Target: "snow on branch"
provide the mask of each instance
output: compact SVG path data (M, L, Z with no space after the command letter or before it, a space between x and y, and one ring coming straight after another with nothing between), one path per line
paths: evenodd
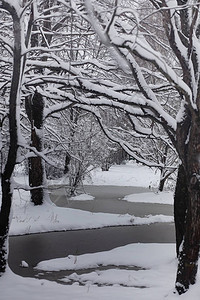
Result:
M107 47L112 49L116 54L116 59L120 58L124 61L129 64L126 60L126 55L130 53L129 58L134 54L144 60L151 62L164 76L167 80L173 84L178 90L186 95L191 99L192 99L191 91L189 87L182 79L170 66L159 52L153 49L151 45L147 40L142 32L138 32L137 26L135 31L131 30L127 30L127 25L126 21L117 23L111 27L112 30L106 31L104 30L96 17L95 18L94 8L92 5L90 0L86 0L86 5L88 12L91 18L91 23L94 29L97 33L102 41ZM125 49L129 52L119 55L120 51L121 53ZM118 16L120 19L120 11L116 13L116 20ZM117 29L115 29L119 27L119 33ZM127 34L128 31L131 34ZM106 26L106 22L104 25Z
M134 158L136 161L141 163L147 166L151 167L164 168L164 164L161 162L156 163L156 162L151 161L144 157L143 156L141 152L141 147L133 147L130 143L125 140L114 135L112 131L107 128L103 122L102 118L98 110L90 106L86 105L81 105L77 106L79 107L92 113L93 113L97 120L101 128L104 133L111 141L120 145L124 151ZM168 166L170 170L171 169L176 169L176 166Z
M106 83L101 80L101 83L97 80L85 76L81 68L74 68L71 64L67 62L63 62L60 58L53 55L54 60L48 61L47 62L27 60L27 65L31 65L37 67L41 67L48 68L51 70L61 70L67 72L66 76L38 76L38 78L34 77L30 81L26 80L26 85L36 85L41 84L46 82L50 82L62 85L62 88L71 86L79 88L83 91L92 93L98 96L105 97L100 100L95 100L85 98L85 103L92 105L98 105L102 104L109 105L113 105L109 100L117 101L122 104L130 106L131 110L135 109L141 111L142 108L151 111L155 118L160 118L164 120L165 124L171 128L170 130L175 131L176 129L176 122L161 106L157 100L155 95L153 91L148 87L139 69L136 69L135 71L138 77L138 81L140 80L142 87L143 85L145 90L146 99L140 92L139 96L137 92L128 93L124 93L124 89L116 85L112 87L108 88ZM67 75L70 74L71 78ZM69 99L73 101L73 99Z

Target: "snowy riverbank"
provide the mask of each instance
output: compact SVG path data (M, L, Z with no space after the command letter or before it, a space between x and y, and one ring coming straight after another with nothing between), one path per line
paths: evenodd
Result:
M179 296L174 294L174 286L176 271L175 244L131 244L129 245L98 253L76 256L70 255L65 258L43 262L37 266L41 269L53 270L63 267L74 270L73 274L63 278L63 283L71 281L73 285L61 285L57 283L48 281L28 278L22 278L12 273L9 269L0 281L1 296L1 300L9 300L13 298L23 300L27 299L34 300L46 299L51 300L63 300L67 299L74 300L130 300L134 299L143 300L160 300L165 299L170 300L179 299ZM46 231L51 230L73 229L78 227L85 228L93 228L113 225L144 224L155 222L172 221L173 218L168 216L149 216L145 218L135 218L134 216L126 215L95 213L84 212L79 210L57 207L47 202L43 207L35 207L30 204L28 193L15 191L13 206L13 220L11 226L11 234ZM98 169L93 175L93 184L104 184L108 183L111 185L128 182L133 185L147 187L159 179L152 169L146 169L146 174L144 167L128 164L130 165L115 166L108 172L102 172ZM167 191L163 197L153 192L126 196L124 201L138 201L158 203L161 202L172 203L173 194ZM198 300L200 291L197 283L188 293L182 296L181 299L189 299ZM88 269L93 268L91 272L87 271L81 275L76 274L78 269ZM87 195L81 195L82 201L87 200ZM105 265L106 269L100 269L98 268ZM139 173L144 171L143 176Z
M76 209L66 208L61 208L54 205L49 201L47 201L41 206L36 207L29 201L29 192L22 190L14 190L13 209L13 216L10 231L10 235L15 235L42 232L68 230L85 229L98 228L110 226L151 224L158 222L173 222L173 216L157 215L149 215L142 218L127 214L123 215L121 214L93 213ZM102 172L100 168L93 171L89 180L85 181L85 184L104 185L117 185L125 186L129 184L135 186L149 187L150 184L156 186L158 179L158 174L152 169L130 162L126 165L116 166L111 167L110 171L106 172ZM168 191L160 194L152 191L147 193L128 195L123 199L132 202L137 202L171 204L173 203L173 193ZM92 201L95 198L88 194L83 194L76 197L71 198L71 200L77 200L81 201L88 200ZM49 184L64 184L64 178L57 180L49 181ZM22 176L14 180L22 184L27 182L27 178Z
M9 269L0 281L1 296L1 300L9 300L14 298L16 300L49 300L63 300L67 299L74 300L131 300L135 299L140 300L198 300L200 292L200 280L198 275L196 284L190 288L188 292L180 297L175 292L174 285L176 273L177 262L175 258L175 244L131 244L126 246L113 249L114 250L104 252L77 256L69 256L66 258L48 261L41 263L38 267L49 270L58 269L64 267L75 271L72 275L63 278L62 282L72 282L72 285L64 285L49 281L29 278L23 278L12 273ZM76 272L80 268L85 268L86 272L78 276ZM87 273L87 268L93 268L97 270ZM98 270L99 265L109 268L102 270ZM135 270L133 266L139 267Z

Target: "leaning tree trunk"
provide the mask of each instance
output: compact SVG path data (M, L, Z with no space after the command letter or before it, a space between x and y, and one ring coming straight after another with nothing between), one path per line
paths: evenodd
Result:
M170 176L175 170L170 170L172 171L167 170L164 168L162 169L161 170L160 180L158 189L161 193L164 189L164 186L167 180Z
M185 225L185 232L183 240L182 246L179 252L179 259L176 282L176 288L179 294L181 294L188 290L189 286L196 282L196 277L198 266L198 262L200 243L200 158L200 125L198 121L193 120L190 131L190 135L187 147L187 159L185 162L186 174L188 185L188 201L186 218Z
M158 191L161 192L164 190L164 186L167 178L161 178L159 184Z
M44 102L41 94L36 91L32 99L26 99L26 108L27 114L31 123L31 147L33 147L39 152L41 152L43 148L42 142L43 138L43 118ZM44 174L45 170L44 169L44 165L43 161L41 157L37 155L29 158L29 184L31 188L31 201L36 205L41 205L43 202L43 194Z

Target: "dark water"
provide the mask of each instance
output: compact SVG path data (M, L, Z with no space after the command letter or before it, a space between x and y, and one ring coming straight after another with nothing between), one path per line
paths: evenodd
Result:
M130 226L112 227L99 229L81 230L61 232L55 232L38 234L34 234L22 236L16 236L10 237L9 244L10 251L9 254L9 266L14 272L22 276L30 276L28 277L36 276L39 272L33 269L40 261L60 257L64 257L70 254L75 255L110 250L116 247L133 243L141 242L142 243L175 243L174 225L166 223L166 224L161 223L159 224L137 226ZM30 268L22 268L20 265L22 260L26 261Z
M173 215L173 205L168 205L145 203L133 203L120 200L125 196L131 194L145 193L150 191L148 189L140 187L129 187L107 186L84 186L85 192L95 197L95 199L91 201L70 201L66 194L66 190L62 187L58 189L51 191L50 195L51 199L57 206L66 207L84 210L92 212L98 212L109 213L124 214L128 213L129 214L142 217L146 215L153 214L158 214Z
M49 272L43 272L33 269L40 261L56 258L64 257L70 254L75 255L110 250L114 248L132 243L174 243L175 239L174 224L168 223L158 223L150 225L130 226L110 227L99 229L81 230L35 234L19 236L11 236L9 240L9 267L17 274L27 277L36 277L59 281L59 279L69 274L69 271ZM173 215L173 209L171 205L136 203L132 203L119 200L126 195L134 193L149 192L149 189L130 187L94 186L86 186L85 192L95 196L95 200L89 201L69 201L63 188L56 189L51 192L51 198L58 206L62 206L97 212L115 213L120 214L128 213L137 216L143 216L147 214L160 214ZM22 261L26 261L30 267L24 269L20 266Z

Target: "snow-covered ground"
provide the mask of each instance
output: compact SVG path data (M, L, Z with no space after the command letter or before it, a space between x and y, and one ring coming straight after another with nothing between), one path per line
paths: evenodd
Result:
M13 215L12 222L10 228L10 235L17 235L41 232L55 231L70 230L85 229L98 228L110 226L131 225L135 225L150 224L160 222L173 222L173 216L157 215L149 215L142 218L127 214L124 215L120 214L96 213L89 212L76 209L57 207L51 203L46 202L41 206L35 206L31 203L27 192L14 192ZM88 198L84 195L83 199Z
M95 185L109 185L128 186L132 186L157 187L158 185L160 173L154 169L148 168L144 166L140 165L137 164L132 161L131 161L126 164L122 165L117 165L111 166L111 168L107 171L102 172L100 168L95 169L91 173L91 178L86 180L85 183L91 183Z
M133 160L123 165L114 165L107 171L102 171L101 168L97 168L91 171L90 175L84 181L85 185L89 184L98 185L109 185L126 186L149 187L155 191L158 186L160 176L160 172L156 169L150 168L137 164ZM59 184L65 183L65 178L63 178L55 181L49 182L54 184L55 182Z
M52 299L63 300L67 299L74 300L131 300L135 299L140 300L145 300L180 299L178 295L174 294L174 285L176 273L175 244L131 244L126 246L121 247L105 252L75 256L70 255L66 258L42 262L37 267L41 269L56 270L63 268L74 270L74 273L67 277L63 278L63 282L72 282L72 285L61 285L57 283L48 281L28 278L22 278L14 274L8 269L6 273L0 280L1 300L24 300L28 298L29 300ZM172 221L171 217L157 216L148 216L145 218L135 218L134 216L84 212L79 210L64 208L59 208L47 202L43 207L33 207L29 201L27 192L21 192L15 191L13 206L13 219L11 227L11 234L67 229L84 228L91 228L122 224L144 224L154 222ZM154 189L159 177L153 170L130 163L131 164L112 167L109 172L103 172L96 170L92 175L92 183L96 185L102 185L141 186L150 187ZM165 203L172 203L172 193L166 191L162 197L158 194L152 192L149 193L126 196L124 200L131 201L163 203L163 198ZM181 299L189 299L195 300L199 299L200 289L197 282L186 294L181 296ZM87 269L93 268L90 273L86 272L80 275L77 274L79 269ZM83 201L87 199L86 195L79 196ZM139 269L133 269L134 265ZM101 266L107 267L102 270ZM91 185L91 181L86 183ZM25 261L23 266L26 267Z
M200 281L198 276L197 282L188 292L180 297L175 293L174 286L176 273L175 244L131 244L126 246L120 247L109 251L92 254L86 254L78 256L69 256L65 258L40 263L39 268L49 270L56 270L66 268L75 271L69 276L63 278L63 282L67 283L72 282L72 285L63 285L53 282L42 280L27 278L23 278L14 274L8 269L6 273L0 281L1 296L0 300L9 300L13 299L18 300L55 300L64 300L68 299L73 300L131 300L135 299L140 300L183 300L198 300L200 292ZM77 271L84 268L94 268L94 271L78 275ZM98 270L98 265L108 267L108 269ZM137 266L137 270L132 267Z
M13 216L10 231L10 235L15 235L42 232L53 231L70 230L94 228L123 225L135 225L150 224L158 222L173 222L173 216L155 215L149 215L142 218L127 214L127 215L102 213L94 213L68 208L62 208L54 206L50 201L46 201L42 207L36 207L29 201L29 192L22 190L14 190L13 211ZM151 185L151 190L158 183L159 175L155 170L130 162L125 165L111 167L110 171L102 172L100 168L92 171L91 177L84 182L84 184L103 185L139 186L148 187ZM136 202L167 203L172 204L173 200L173 193L168 191L161 194L155 192L155 187L153 192L141 194L127 195L124 199L127 201ZM80 201L89 200L91 201L95 198L90 195L84 194L69 199L74 201L78 200ZM23 183L27 184L27 177L16 177L15 181L21 184ZM57 184L61 185L65 183L65 178L48 182L50 184Z

